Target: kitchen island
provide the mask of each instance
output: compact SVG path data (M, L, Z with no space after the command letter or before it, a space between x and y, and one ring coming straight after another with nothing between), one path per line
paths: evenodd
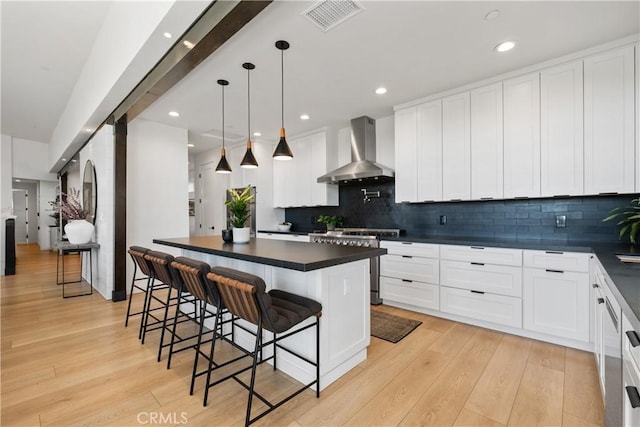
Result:
M160 239L154 239L153 243L180 248L184 256L204 261L213 266L229 267L257 275L263 278L268 289L280 289L316 300L322 304L323 310L320 325L320 390L324 388L366 359L368 346L370 342L370 290L369 259L386 254L386 249L326 245L253 238L246 244L225 243L219 236ZM311 381L316 376L306 364L284 352L278 355L278 369L304 383ZM315 358L315 336L312 329L286 339L284 343L312 360ZM253 345L253 337L236 330L236 342L249 350ZM308 325L309 319L298 326Z

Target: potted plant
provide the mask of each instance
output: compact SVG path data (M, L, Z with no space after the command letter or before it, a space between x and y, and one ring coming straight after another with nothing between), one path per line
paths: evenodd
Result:
M635 246L640 246L640 240L635 240L640 230L640 198L631 200L630 205L620 206L615 208L610 211L610 215L603 219L603 222L615 219L621 219L616 223L620 227L619 238L621 238L628 233L630 243Z
M85 209L80 201L80 191L74 188L70 188L68 193L61 193L54 202L49 202L53 209L57 211L62 219L68 221L64 226L64 230L69 243L74 244L84 244L90 241L95 228L93 224L86 220L90 213Z
M243 190L241 192L235 189L229 189L230 199L225 202L230 212L229 220L230 224L233 228L233 243L245 243L249 242L250 236L250 228L245 226L246 223L250 216L250 205L253 201L254 196L251 192L251 186L249 185Z
M337 227L343 226L342 225L342 218L338 216L323 215L319 215L317 219L318 224L319 223L324 223L326 226L327 230L334 230L336 226Z

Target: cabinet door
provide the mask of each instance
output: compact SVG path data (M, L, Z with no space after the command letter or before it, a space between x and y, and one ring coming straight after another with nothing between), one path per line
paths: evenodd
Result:
M442 100L437 100L417 106L417 201L421 202L430 201L438 201L442 200Z
M471 91L470 97L471 121L471 199L490 199L503 197L503 153L502 100L502 83L499 83Z
M503 98L504 166L504 198L527 197L540 197L540 79L539 72L521 77L503 82Z
M325 131L312 136L311 157L311 161L310 168L312 172L310 185L311 189L311 206L338 206L338 186L330 184L318 183L316 178L327 173L327 135Z
M293 141L291 147L295 154L294 158L286 162L293 164L293 174L288 176L288 180L292 182L294 186L296 196L290 200L289 206L311 206L311 189L312 169L311 164L313 160L311 157L312 151L311 145L313 140L310 136Z
M594 310L593 309L594 317L594 353L601 391L603 396L605 392L605 378L604 341L603 337L604 331L604 297L601 291L598 283L595 283L599 286L595 288L593 300L592 299Z
M459 94L442 99L442 150L443 162L442 166L443 174L443 200L469 200L471 195L470 186L470 154L470 97L469 92Z
M589 342L589 286L588 273L564 272L553 270L548 270L525 268L523 279L523 325L525 329L544 333L585 342Z
M416 107L412 107L401 110L395 112L395 197L396 203L417 201L417 174L418 166L416 154L417 140L417 111Z
M584 59L584 109L585 131L584 135L585 155L585 194L614 193L632 193L634 189L635 172L634 125L634 54L633 45Z
M635 185L635 191L640 193L640 45L636 45L635 48L635 74L636 78L635 83L636 92L635 90L636 106L635 112L636 134L636 142L635 140L636 148L636 159L635 174L636 178Z
M569 195L579 195L583 194L583 90L582 62L575 62L541 71L541 196Z

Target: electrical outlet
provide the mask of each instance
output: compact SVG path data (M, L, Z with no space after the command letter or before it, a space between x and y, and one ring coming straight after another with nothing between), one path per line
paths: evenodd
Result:
M446 225L447 223L447 216L445 215L440 215L440 225Z
M566 215L556 215L556 227L559 228L566 228Z

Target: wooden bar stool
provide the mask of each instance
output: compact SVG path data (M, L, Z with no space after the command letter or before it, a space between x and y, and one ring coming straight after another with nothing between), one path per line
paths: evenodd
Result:
M263 279L257 276L225 267L214 267L207 276L215 285L222 302L232 314L256 326L254 352L247 352L246 356L251 356L253 360L250 368L245 368L223 378L211 383L211 369L207 377L207 385L205 391L204 403L206 407L209 388L232 377L249 391L245 423L246 427L277 408L311 386L316 385L316 397L319 397L320 389L320 372L319 322L322 312L321 304L311 299L280 290L274 289L267 293ZM273 368L276 369L276 349L284 350L314 367L316 372L316 378L273 404L254 389L257 365L273 359ZM316 332L316 360L312 361L279 343L282 340L315 326ZM251 408L254 395L267 406L266 410L251 419ZM237 375L251 368L251 380L247 386ZM315 317L315 322L290 332L293 327L311 317ZM273 355L263 359L261 350L269 346L273 346ZM273 332L273 340L264 343L262 329ZM216 315L216 321L220 320L220 315Z

